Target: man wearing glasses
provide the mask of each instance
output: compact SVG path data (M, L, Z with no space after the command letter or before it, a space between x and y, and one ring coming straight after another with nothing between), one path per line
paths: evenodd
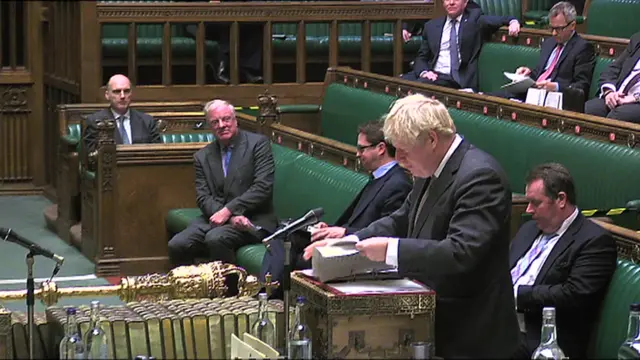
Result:
M310 268L310 263L302 258L303 249L312 241L322 240L328 238L340 238L364 228L373 222L392 213L401 207L412 187L410 179L404 169L400 167L394 159L395 155L395 148L385 141L381 121L373 121L361 125L358 130L357 147L357 156L363 168L371 174L371 179L345 210L333 226L321 222L315 226L310 238L302 233L296 233L293 238L292 263L296 269ZM267 273L272 274L272 279L281 282L284 268L284 244L280 241L272 242L269 251L265 252L261 272L262 281ZM272 297L280 297L281 292L275 291Z
M519 75L529 76L536 81L534 87L544 89L550 92L561 92L569 87L583 91L585 95L589 93L595 62L595 53L592 45L575 32L577 14L574 6L568 2L559 2L552 7L548 16L552 36L544 41L541 49L539 62L533 71L527 67L519 67L515 73ZM527 92L515 94L505 91L499 91L491 95L509 98L516 98L524 101Z
M269 139L265 136L240 130L238 126L234 107L226 101L214 100L206 104L204 108L206 119L215 137L214 141L195 153L194 158L196 193L196 202L203 215L198 217L184 230L173 237L168 244L169 256L172 266L191 265L198 259L204 261L220 261L232 264L236 262L235 253L242 246L259 242L269 233L273 233L278 225L273 205L273 190L275 166ZM237 278L227 277L227 285L230 295L237 295Z
M117 144L160 143L161 138L157 128L156 123L152 116L136 110L129 107L132 99L132 89L130 80L125 76L120 74L116 74L109 79L105 93L105 97L109 102L109 107L101 110L91 115L87 119L87 125L85 131L85 142L89 153L96 151L98 130L95 123L100 120L109 119L116 121L116 126L114 137Z

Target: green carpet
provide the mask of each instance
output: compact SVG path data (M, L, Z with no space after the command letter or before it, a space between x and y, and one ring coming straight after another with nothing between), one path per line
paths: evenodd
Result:
M94 274L94 265L75 248L67 244L46 228L43 213L44 209L52 203L42 196L9 196L0 198L0 227L9 228L23 237L61 256L65 259L60 271L54 280L59 278ZM27 289L24 282L7 284L5 280L26 279L27 269L25 258L27 251L19 245L0 240L0 290L14 290ZM47 258L39 256L35 258L34 271L34 278L49 278L55 266L54 262ZM107 285L108 283L105 279L98 278L89 280L57 281L58 287L97 285ZM0 302L2 306L13 311L26 311L25 300ZM59 300L58 305L75 305L88 304L94 298L68 298ZM118 298L114 297L96 298L106 304L123 304ZM44 311L42 304L37 300L36 311ZM37 289L40 283L35 283Z

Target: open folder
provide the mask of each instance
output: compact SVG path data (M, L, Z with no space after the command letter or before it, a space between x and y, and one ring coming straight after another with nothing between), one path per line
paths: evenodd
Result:
M513 73L504 72L505 77L512 81L500 87L513 94L517 94L526 93L528 89L535 85L535 81L531 78L527 76L520 75Z

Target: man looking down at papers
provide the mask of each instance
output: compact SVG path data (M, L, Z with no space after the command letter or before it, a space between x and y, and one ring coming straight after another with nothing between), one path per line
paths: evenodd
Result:
M445 358L506 358L513 354L518 344L518 328L508 260L511 201L511 191L506 175L496 160L458 135L453 121L444 104L418 94L397 100L384 121L384 135L396 148L396 160L414 175L415 180L412 191L400 209L348 237L361 240L355 247L369 259L397 267L399 275L417 280L435 290L436 294L436 355ZM305 259L311 258L316 247L329 245L343 239L329 239L315 242L305 249Z
M595 64L595 54L592 44L585 40L575 32L576 22L576 9L570 2L559 2L552 7L549 12L549 23L552 36L543 42L538 63L533 71L527 67L518 67L515 73L518 77L528 77L534 81L533 87L552 92L560 92L569 87L582 90L584 94L588 94ZM490 95L508 98L515 98L525 101L526 91L519 91L508 88Z

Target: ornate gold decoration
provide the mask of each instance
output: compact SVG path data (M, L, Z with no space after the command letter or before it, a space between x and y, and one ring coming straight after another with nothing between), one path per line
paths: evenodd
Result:
M189 266L176 267L167 274L150 274L139 276L123 277L119 285L58 288L55 282L45 281L36 292L35 296L48 306L56 304L61 297L90 296L112 296L117 295L123 302L142 301L160 301L176 299L209 298L223 297L227 290L224 280L226 276L233 274L238 275L238 282L239 296L255 296L262 287L266 287L270 292L273 287L279 286L277 282L268 281L262 285L255 276L247 275L245 270L237 266L216 261L204 264ZM26 298L26 290L0 291L0 300L14 300Z
M434 4L413 4L409 3L399 4L347 4L337 7L303 6L285 3L274 5L267 4L256 7L237 6L222 4L215 6L188 6L177 4L169 4L163 7L149 6L154 4L132 4L125 6L121 4L97 4L97 19L108 19L112 21L120 18L124 22L129 22L134 18L153 18L154 20L178 22L189 21L207 21L214 17L220 21L243 19L262 21L267 18L273 21L314 18L320 20L351 20L356 18L401 19L420 19L431 18L435 9Z
M28 111L27 104L27 89L23 87L19 87L9 86L4 91L1 96L0 101L0 112L8 113L13 112L21 112Z
M259 115L258 117L260 124L264 124L267 120L271 120L271 122L278 122L278 114L277 109L278 97L269 93L268 88L263 94L259 95L257 99L259 108Z

